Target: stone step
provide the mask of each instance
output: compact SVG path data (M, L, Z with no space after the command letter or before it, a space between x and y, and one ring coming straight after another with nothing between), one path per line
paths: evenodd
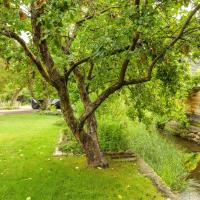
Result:
M103 154L106 156L112 157L110 158L113 159L126 159L131 158L129 159L134 158L137 156L132 152L107 152Z
M125 158L111 159L118 162L133 162L137 160L137 157L134 157L130 158Z

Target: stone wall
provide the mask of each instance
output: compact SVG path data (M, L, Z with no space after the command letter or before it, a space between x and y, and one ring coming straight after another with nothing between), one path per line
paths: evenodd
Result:
M169 122L167 126L174 134L179 135L182 137L200 144L200 86L193 88L186 101L187 111L188 118L190 123L190 126L186 128L182 128L180 124L176 122L173 121Z
M171 121L167 123L166 122L164 130L168 132L174 134L172 135L177 135L186 139L194 142L200 144L200 127L191 125L189 127L185 128L182 127L181 124L176 121Z
M182 137L192 141L196 143L200 144L200 127L192 126L192 125L188 128L188 132L186 134L182 134L179 136L183 136Z
M196 87L194 87L187 99L186 101L187 109L187 113L189 113L191 115L199 115L200 117L200 86Z
M200 86L196 87L194 87L188 97L185 102L187 107L187 114L190 125L187 127L186 128L181 125L182 124L176 121L170 121L165 124L164 129L164 130L173 134L173 135L177 135L184 138L192 141L196 143L200 144Z

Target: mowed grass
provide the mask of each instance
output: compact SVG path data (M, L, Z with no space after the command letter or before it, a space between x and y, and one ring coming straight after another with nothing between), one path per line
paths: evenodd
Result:
M105 170L99 169L91 169L87 168L84 156L76 157L75 156L58 158L52 156L59 133L59 127L54 124L61 117L55 116L51 116L36 114L23 114L17 115L0 116L0 200L24 200L28 199L35 200L115 200L119 199L130 200L159 200L163 199L153 186L152 183L138 172L137 167L134 163L126 163L112 162L110 168Z

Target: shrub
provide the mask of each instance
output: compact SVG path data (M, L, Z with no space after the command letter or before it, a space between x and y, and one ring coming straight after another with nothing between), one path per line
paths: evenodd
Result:
M190 172L196 169L200 162L200 153L187 153L186 156L186 160L185 165L186 169Z
M126 128L125 124L117 121L111 121L111 119L106 119L106 121L100 120L99 124L98 133L99 142L101 147L101 150L104 152L125 151L129 149L130 147L129 140L127 135L125 131L127 129ZM66 129L65 123L63 119L56 122L55 121L55 125L57 125L63 127L62 134L64 134L67 136L67 140L65 144L60 145L60 149L66 152L79 153L81 153L81 149L79 145L71 132L67 127Z
M156 172L172 189L177 190L181 190L185 188L187 184L185 180L183 179L186 177L187 173L186 167L184 166L185 160L185 153L182 151L176 148L173 144L166 141L162 136L155 132L148 132L142 125L138 125L137 127L132 130L133 131L134 131L133 139L131 143L132 149L150 165Z
M106 152L111 151L111 152L124 151L129 149L129 143L127 135L125 131L126 128L124 124L116 121L106 120L106 121L102 123L102 122L100 123L98 131L99 140L102 151Z
M20 104L21 106L20 102L14 102L14 104L11 104L11 101L1 101L0 99L0 109L3 109L10 110L19 108Z
M58 111L54 105L49 105L46 110L44 109L43 111L42 109L38 111L42 114L51 115L62 115L62 114L59 110Z

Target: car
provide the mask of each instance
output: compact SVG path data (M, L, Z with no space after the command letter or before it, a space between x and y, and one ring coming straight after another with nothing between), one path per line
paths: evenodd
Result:
M45 100L39 99L40 100L32 99L31 101L31 105L32 109L40 109L41 106L40 106L44 101Z
M44 103L44 100L43 99L35 100L37 99L32 99L31 101L31 105L32 109L40 109L42 104ZM54 100L50 101L50 105L53 106L55 106L56 109L61 109L60 99L52 99Z
M61 109L61 106L60 99L53 99L51 103L51 105L55 106L56 109Z

